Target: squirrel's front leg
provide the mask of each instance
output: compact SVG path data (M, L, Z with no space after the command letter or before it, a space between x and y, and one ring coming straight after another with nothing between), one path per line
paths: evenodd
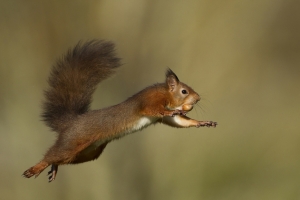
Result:
M188 111L176 109L174 110L170 109L170 110L166 107L168 106L162 106L161 108L162 112L160 113L164 116L162 117L168 116L172 117L177 116L184 116L186 115Z
M173 117L177 115L186 115L187 111L179 110L177 109L173 110L167 109L164 105L160 104L162 105L156 106L149 105L144 107L140 113L144 116L155 117L161 118L162 117Z
M217 123L218 122L206 121L198 121L190 118L184 115L176 115L172 117L164 117L159 121L162 123L169 125L173 127L181 128L194 127L204 127L202 126L211 127L216 127Z
M175 109L177 110L165 110L162 112L159 113L164 117L166 116L173 117L177 115L181 115L185 116L187 112L186 111Z

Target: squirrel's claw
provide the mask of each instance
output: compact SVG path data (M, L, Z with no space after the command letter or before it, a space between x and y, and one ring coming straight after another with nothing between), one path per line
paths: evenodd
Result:
M35 178L38 177L38 176L45 168L49 166L49 164L47 162L43 161L40 162L34 166L28 169L22 174L23 176L24 177L29 178L33 176L35 176Z
M29 169L25 171L22 175L24 177L29 178L33 176L34 175L35 175L32 171L33 170ZM37 177L38 175L39 174L36 175Z
M58 165L51 164L53 165L51 165L51 169L48 173L48 177L49 175L48 179L49 183L55 180L58 170Z
M182 115L186 116L187 112L186 111L175 109L177 110L174 110L171 116L174 117L176 115Z
M205 127L203 126L210 127L216 127L217 126L217 122L209 121L199 121L197 125L197 127Z

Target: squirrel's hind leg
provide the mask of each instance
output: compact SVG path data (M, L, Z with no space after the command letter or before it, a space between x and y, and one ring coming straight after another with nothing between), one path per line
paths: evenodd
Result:
M55 180L58 170L58 165L52 164L51 167L51 169L48 173L48 177L49 175L48 180L50 182L51 182Z
M29 178L33 176L38 177L39 174L45 169L49 166L49 163L45 162L46 161L42 161L40 162L34 166L26 170L23 174L24 177Z
M33 176L38 177L40 173L50 165L47 162L43 161L40 162L34 166L25 171L23 174L24 177L29 178ZM51 182L55 180L58 170L58 165L54 164L51 165L51 169L48 173L48 178L49 182Z

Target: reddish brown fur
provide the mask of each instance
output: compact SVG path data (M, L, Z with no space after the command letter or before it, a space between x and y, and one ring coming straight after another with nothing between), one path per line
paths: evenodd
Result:
M94 40L83 44L78 43L74 49L68 51L66 55L59 60L53 68L48 83L49 81L50 88L45 92L46 100L44 103L44 111L42 115L43 119L50 128L59 133L64 132L68 127L72 125L73 119L82 114L87 112L91 103L92 95L98 83L112 75L115 69L120 66L120 59L115 56L113 43Z
M200 99L199 95L190 87L180 82L176 74L169 69L166 74L166 82L150 86L141 91L119 104L113 106L98 110L89 111L92 95L98 83L113 74L115 69L120 66L119 61L120 59L115 56L113 43L98 41L92 41L82 45L79 44L56 64L53 68L49 81L50 88L45 92L46 100L44 106L43 118L47 125L59 134L55 143L48 151L41 162L25 171L23 175L28 178L32 176L38 176L47 166L52 165L50 174L49 181L53 181L57 173L58 165L67 164L75 164L97 159L101 154L108 143L113 140L119 138L153 124L159 122L178 128L185 127L216 126L216 122L206 121L198 121L185 116L186 112L192 109L193 105L197 103Z

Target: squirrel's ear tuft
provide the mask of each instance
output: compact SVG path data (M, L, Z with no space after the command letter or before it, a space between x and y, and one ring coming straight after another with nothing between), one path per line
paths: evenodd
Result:
M166 72L166 78L173 76L176 80L178 83L179 81L179 80L176 74L169 68L168 68Z
M179 82L179 80L175 73L169 68L168 69L166 72L166 82L170 90L171 91L175 90L175 89Z

